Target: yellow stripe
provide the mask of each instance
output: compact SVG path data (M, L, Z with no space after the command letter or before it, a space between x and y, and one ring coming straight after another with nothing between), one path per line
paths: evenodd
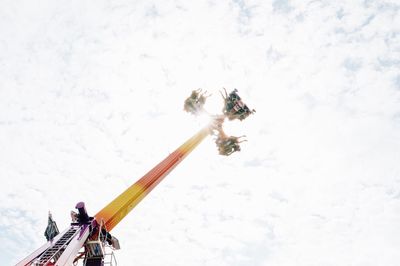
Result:
M100 224L102 219L108 231L110 231L135 207L157 184L161 182L163 178L189 154L210 132L209 127L205 127L188 140L156 166L140 179L117 197L99 212L95 215L96 219Z

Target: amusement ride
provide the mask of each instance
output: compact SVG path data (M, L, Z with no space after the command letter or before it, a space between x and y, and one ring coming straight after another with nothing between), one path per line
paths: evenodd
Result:
M47 240L45 244L15 265L20 266L56 266L78 265L80 260L84 266L100 266L117 264L113 250L120 249L119 240L110 234L111 230L182 161L192 151L209 135L216 136L215 142L220 155L228 156L235 152L240 151L240 143L247 140L240 139L245 136L237 137L226 135L222 127L225 119L242 121L256 111L249 109L239 96L236 89L228 94L224 88L222 95L224 103L222 115L211 115L211 122L191 137L141 178L133 184L92 217L88 215L84 202L76 203L77 212L71 211L71 225L60 233L50 212L48 218L48 225L44 234ZM184 110L194 115L205 113L204 105L208 96L199 89L193 91L185 101Z

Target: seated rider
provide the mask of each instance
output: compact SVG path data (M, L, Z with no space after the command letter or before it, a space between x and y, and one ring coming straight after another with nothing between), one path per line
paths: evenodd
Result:
M247 140L244 140L240 141L239 139L244 136L237 137L231 136L226 136L224 132L221 130L216 140L216 143L218 147L219 153L221 155L229 156L230 155L234 152L242 150L240 148L239 142L240 143L245 141Z
M200 89L197 90L193 90L191 94L185 101L184 106L184 110L188 112L193 114L197 114L201 111L202 111L207 97L210 97L205 95L206 92L202 93L202 90Z
M223 111L223 113L227 116L229 120L232 120L237 119L242 120L246 118L251 114L255 112L254 108L251 112L247 105L244 104L240 97L237 93L237 89L235 89L228 95L225 89L224 88L225 94L224 96L221 92L221 94L224 99L225 105Z

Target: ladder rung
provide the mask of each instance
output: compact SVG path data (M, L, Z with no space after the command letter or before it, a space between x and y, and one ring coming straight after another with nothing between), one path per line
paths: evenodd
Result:
M39 260L39 264L45 264L51 260L56 261L61 255L61 254L65 249L64 247L71 239L76 233L79 230L76 228L70 228L61 238L43 253L38 259Z

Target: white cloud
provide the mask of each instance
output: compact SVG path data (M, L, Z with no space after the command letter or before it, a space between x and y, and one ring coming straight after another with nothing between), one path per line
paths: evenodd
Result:
M241 96L257 113L245 121L226 123L225 128L229 135L248 135L242 151L227 158L218 156L212 138L207 139L112 231L120 240L122 248L117 254L119 265L347 265L397 265L399 242L399 139L399 7L396 1L340 1L333 3L313 1L203 1L195 3L176 1L128 1L85 3L75 1L41 2L18 1L1 5L0 13L0 166L4 187L0 199L1 223L1 242L7 243L0 257L5 265L14 263L43 243L47 211L51 210L61 229L69 225L68 214L78 201L84 201L92 215L140 177L200 128L203 122L183 112L183 101L192 89L204 88L213 94L207 107L212 113L220 111L221 99L218 90L238 88Z

